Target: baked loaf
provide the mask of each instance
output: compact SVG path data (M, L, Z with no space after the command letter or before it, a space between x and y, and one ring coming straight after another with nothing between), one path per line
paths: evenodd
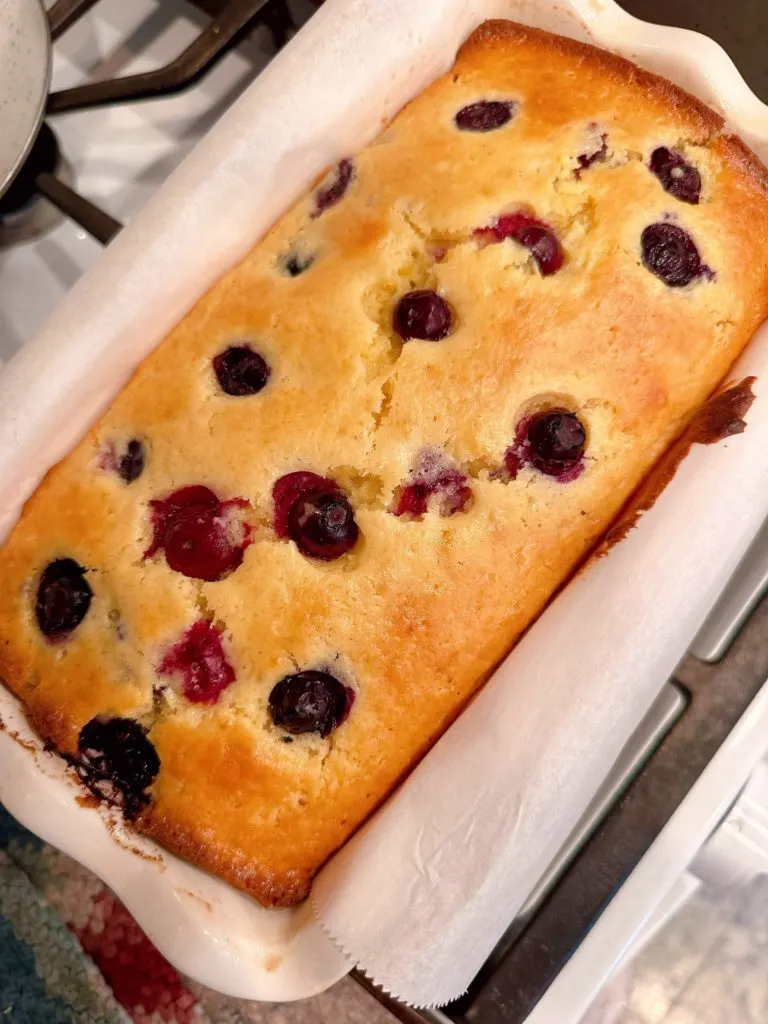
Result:
M39 487L0 556L0 671L44 737L67 757L94 794L121 806L136 828L271 905L289 905L305 898L313 875L436 739L609 526L637 485L724 376L768 310L768 181L765 169L713 112L675 87L604 51L498 20L482 25L463 46L453 69L406 107L371 147L340 162L212 289L144 363L101 421Z

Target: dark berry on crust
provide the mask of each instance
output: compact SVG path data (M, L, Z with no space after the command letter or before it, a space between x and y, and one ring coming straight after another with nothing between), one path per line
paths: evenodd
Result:
M155 748L147 737L147 730L133 719L121 717L106 719L96 717L86 724L79 733L78 756L74 762L79 777L98 798L121 808L128 819L134 818L150 801L146 791L159 772L160 762Z
M495 244L510 238L528 250L535 261L542 276L549 276L560 270L565 260L565 254L555 233L547 224L524 212L520 211L501 215L489 226L477 229L474 233L476 237L486 244Z
M499 475L507 479L514 479L522 467L529 465L562 483L568 483L580 476L584 469L584 456L586 448L586 431L580 419L575 413L563 408L553 408L525 417L517 426L515 441L506 451L504 459L504 469Z
M269 379L271 371L265 359L248 345L240 345L228 348L213 359L213 369L219 385L224 393L231 396L240 397L255 395L265 387Z
M79 626L87 614L91 604L93 593L85 577L85 569L71 558L61 558L48 564L41 575L36 594L35 611L38 626L43 635L53 641L61 640Z
M586 444L586 432L578 417L574 413L557 409L540 413L531 418L528 429L528 441L532 465L547 475L560 476L575 463L579 462L583 457Z
M461 108L456 114L454 119L456 126L459 130L478 133L484 133L501 128L511 121L515 111L516 105L514 101L481 100Z
M347 496L333 480L305 471L299 471L280 478L275 484L273 490L275 531L279 537L292 539L304 556L325 561L336 560L353 549L359 538L359 530L352 506Z
M433 290L422 289L412 291L402 296L395 306L393 317L393 325L396 332L404 341L415 339L430 341L440 341L447 337L453 330L453 312L450 305Z
M355 699L355 691L342 683L328 672L316 670L305 670L284 678L273 687L269 697L269 710L274 724L294 735L309 732L317 732L322 737L326 737L345 720Z
M318 189L315 193L315 209L312 216L317 217L340 201L346 192L354 178L355 172L354 165L350 159L342 159L336 167L332 180Z
M673 223L664 221L647 226L642 233L641 240L642 260L647 269L670 287L683 287L705 274L709 271L702 263L698 250L692 238L684 229Z
M291 277L295 277L299 276L309 269L315 261L315 255L306 255L293 251L282 258L282 266L286 273Z
M124 452L117 462L117 473L125 483L130 484L140 477L145 467L146 458L144 446L140 440L132 439L128 443Z
M698 170L679 153L664 147L657 147L650 156L649 169L658 179L666 192L683 202L695 205L699 203L701 188L701 176Z

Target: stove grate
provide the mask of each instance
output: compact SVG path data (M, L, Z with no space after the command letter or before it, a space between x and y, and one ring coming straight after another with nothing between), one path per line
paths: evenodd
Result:
M164 67L144 73L90 83L51 93L46 106L47 115L57 115L107 105L169 96L193 85L205 75L248 33L262 23L272 34L276 51L283 46L295 28L286 0L191 0L212 18L194 41L176 58ZM43 124L33 151L8 190L19 192L19 181L29 193L25 203L36 194L42 195L102 244L109 244L123 225L56 176L56 167L39 168L33 154L41 149L40 141L53 136L50 126ZM100 0L58 0L47 12L53 43L96 5Z

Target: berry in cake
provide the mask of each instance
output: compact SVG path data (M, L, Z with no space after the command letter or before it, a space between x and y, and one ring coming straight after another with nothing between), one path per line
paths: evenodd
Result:
M315 194L315 208L312 216L317 217L331 207L337 204L347 191L354 178L355 171L353 162L349 159L342 159L336 167L332 180L318 189Z
M491 225L477 229L474 233L476 238L486 244L495 244L511 238L530 252L542 276L549 276L560 270L564 262L565 255L557 237L550 227L527 213L520 211L500 215Z
M683 202L695 205L699 203L701 188L701 177L699 172L694 166L687 162L681 154L665 147L658 147L652 152L648 167L658 179L666 192Z
M282 477L275 483L273 490L275 532L279 537L291 539L305 556L325 561L338 559L353 549L359 537L359 531L349 499L334 481L306 471L298 471Z
M481 100L461 108L456 114L454 119L457 128L463 131L483 133L498 129L509 123L513 118L516 106L515 101Z
M130 484L140 477L144 469L146 460L145 450L142 442L136 439L132 439L128 443L124 453L118 458L117 469L118 474L125 483Z
M85 577L85 569L71 558L62 558L49 563L43 571L38 585L35 606L36 619L40 630L45 637L52 641L61 640L78 627L87 614L91 604L93 593Z
M405 341L413 339L432 341L444 340L452 331L454 319L452 308L442 297L432 290L422 289L409 292L398 300L393 313L393 324L395 332Z
M160 762L156 751L147 737L147 731L132 718L94 718L83 727L79 735L78 756L74 763L79 777L98 798L122 808L127 818L134 818L150 801L145 791L153 782L160 768Z
M274 686L269 697L269 709L272 720L275 725L294 735L316 731L323 739L345 721L355 700L355 691L327 672L318 670L305 670L285 677Z
M591 124L589 127L591 133L594 137L592 143L586 151L581 153L577 157L577 167L575 171L575 175L577 179L581 177L581 173L589 168L594 164L604 162L608 154L608 136L606 132L600 132L596 124Z
M418 519L425 514L431 505L437 508L441 516L448 516L468 510L473 499L473 493L466 474L461 470L449 464L439 450L427 450L422 453L406 484L401 487L396 494L392 511L397 516L406 516Z
M227 348L213 359L213 369L220 387L228 395L238 397L255 395L265 387L270 377L270 368L264 358L247 344Z
M673 223L665 221L650 225L643 230L641 237L641 246L643 263L648 269L670 287L684 287L699 277L710 275L711 271L702 262L697 248L692 238L684 229Z
M222 629L215 626L207 620L201 619L194 623L177 643L165 654L158 668L159 676L181 677L183 695L193 703L215 704L224 690L235 680L235 672L228 660L222 644Z
M146 464L146 452L143 443L137 439L130 439L119 456L114 444L110 443L99 453L98 464L101 469L108 472L113 472L127 484L132 483L141 476Z
M525 417L518 425L515 442L507 451L504 458L505 476L514 480L522 466L530 465L538 471L564 484L577 478L583 470L586 445L586 430L577 415L565 409L554 408Z
M294 250L282 258L281 264L286 273L291 277L295 277L299 276L309 269L315 261L315 256L311 254L306 254L300 253Z
M213 491L203 485L193 485L176 491L164 499L150 501L153 538L143 557L150 558L162 549L170 568L186 576L211 582L222 579L242 563L244 552L251 541L251 529L241 513L248 503L240 498L221 501Z

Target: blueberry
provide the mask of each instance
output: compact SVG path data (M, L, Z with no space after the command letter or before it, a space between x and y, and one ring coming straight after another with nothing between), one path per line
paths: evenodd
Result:
M74 761L79 777L97 797L122 808L127 818L134 818L149 802L146 790L153 782L159 770L160 762L156 750L147 737L147 731L133 719L120 717L105 719L97 717L88 722L80 732L78 745L79 757Z
M417 339L431 341L438 341L447 337L453 329L453 313L448 303L434 291L425 289L412 291L401 297L394 308L393 325L396 332L403 340Z
M273 687L269 697L269 708L273 723L294 735L309 732L316 732L325 738L344 721L355 699L355 692L329 673L317 670L305 670L284 678Z
M572 465L579 462L584 454L586 443L586 432L578 417L573 413L560 409L554 409L534 415L529 421L527 433L531 464L541 472L553 476L559 476Z
M309 471L298 471L281 476L273 485L274 529L279 537L293 540L304 555L326 561L341 557L356 545L359 535L359 529L354 517L354 511L347 497L334 481Z
M295 502L288 515L288 534L304 555L326 561L335 560L350 551L356 545L359 535L359 529L354 517L354 512L346 495L337 490L314 490L303 493Z
M117 465L117 471L119 476L128 484L134 482L143 472L145 465L145 451L142 442L136 439L132 439L128 444L124 453L119 459Z
M499 101L481 100L460 109L456 114L454 119L456 126L459 130L472 132L483 133L498 129L510 122L513 117L516 105L513 101Z
M44 570L38 585L35 608L36 617L40 630L47 638L56 640L73 631L82 622L89 610L93 594L91 588L85 578L85 569L71 558L62 558L51 562Z
M344 195L355 177L355 170L352 161L348 159L342 159L337 166L332 180L318 189L315 194L315 210L312 217L317 217L329 208L337 204Z
M500 215L492 225L475 230L475 235L487 244L495 244L510 238L528 250L536 262L542 276L549 276L560 270L565 260L565 255L557 237L549 226L524 212L518 211Z
M668 222L659 222L646 227L642 233L641 240L642 260L647 269L671 287L683 287L704 273L705 269L702 265L699 253L690 235L680 227Z
M293 251L282 259L282 267L290 277L296 277L300 275L310 268L315 261L315 255L306 255Z
M266 360L248 345L241 345L228 348L213 359L213 368L220 387L226 394L237 397L250 396L258 393L266 386L271 372Z
M659 147L652 152L649 164L649 169L659 180L665 191L679 200L694 205L699 203L701 187L701 175L695 167L687 162L681 154L665 147Z

